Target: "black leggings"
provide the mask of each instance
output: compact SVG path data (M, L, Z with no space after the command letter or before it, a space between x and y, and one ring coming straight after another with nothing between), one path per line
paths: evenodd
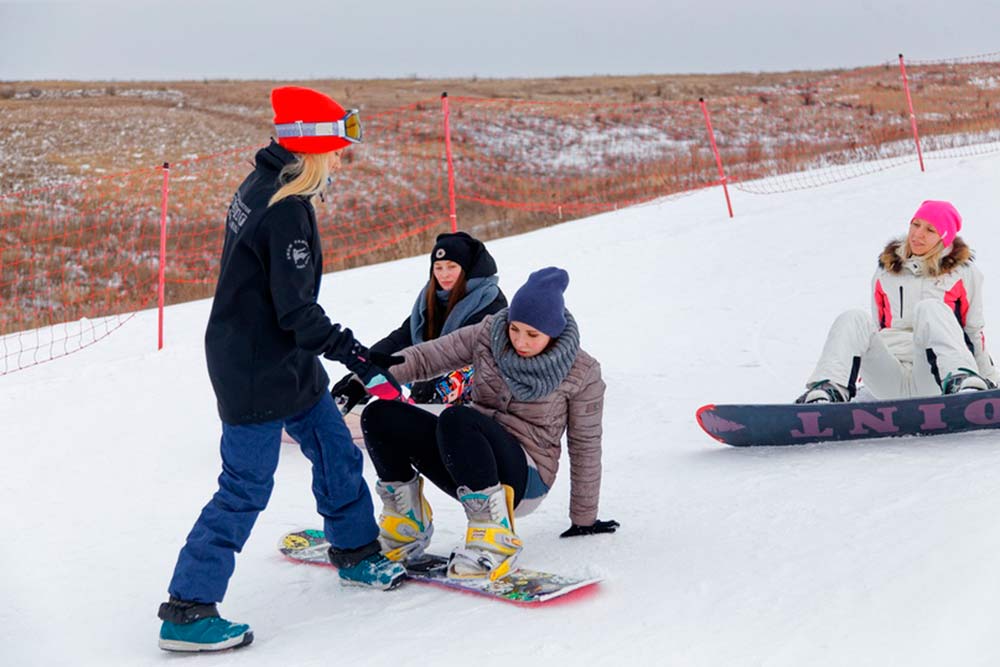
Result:
M367 449L379 478L385 481L407 481L413 478L415 468L446 493L457 498L457 488L465 485L476 492L501 483L512 486L515 506L522 499L527 485L528 467L525 454L517 440L498 423L472 408L459 405L447 408L439 415L399 401L378 400L369 404L361 414L361 424Z

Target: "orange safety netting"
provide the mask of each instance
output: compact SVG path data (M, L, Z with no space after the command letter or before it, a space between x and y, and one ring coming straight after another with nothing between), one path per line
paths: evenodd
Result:
M575 216L626 206L715 183L719 180L699 102L600 104L526 101L453 97L451 131L457 199L482 205Z
M719 150L730 181L743 191L761 194L815 187L919 161L900 63L894 62L880 66L856 69L789 90L759 90L758 94L710 101ZM1000 137L1000 75L997 54L953 61L905 63L920 143L926 160L997 150Z
M72 353L108 335L137 311L156 303L162 169L152 168L56 187L33 190L0 197L0 375Z
M103 337L123 323L129 314L157 304L161 209L164 193L164 169L160 167L49 189L16 193L0 198L0 375L67 354ZM365 142L343 152L343 169L335 173L326 194L315 202L328 269L438 226L444 232L449 224L440 103L436 100L365 118ZM210 295L218 270L226 212L234 191L253 167L253 157L259 145L171 164L168 169L166 247L164 277L167 304Z
M1000 150L1000 52L957 59L934 61L912 61L905 63L922 147L927 159L948 158L981 154Z
M838 73L805 85L776 86L708 100L603 104L450 97L450 140L459 227L475 232L519 217L551 220L609 210L721 183L752 193L771 193L818 186L906 164L1000 149L1000 53L961 59L905 63L913 111L912 120L900 61ZM226 211L233 193L251 168L255 145L174 164L0 197L0 375L73 352L107 335L135 312L157 302L161 209L166 193L167 229L163 287L167 304L210 295L216 278ZM451 224L443 106L437 99L365 117L365 142L343 151L343 165L317 208L327 270L355 265L372 256L382 259L426 252L427 230L446 231ZM920 155L912 123L919 129Z
M423 230L446 223L448 214L445 193L441 112L436 100L365 118L365 141L342 151L342 170L333 173L331 184L321 198L314 200L328 269L347 260L396 243ZM171 165L167 275L166 284L215 284L224 231L223 224L232 195L253 166L254 153L265 144Z

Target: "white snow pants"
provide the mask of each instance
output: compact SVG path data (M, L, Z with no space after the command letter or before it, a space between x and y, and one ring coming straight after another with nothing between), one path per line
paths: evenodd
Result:
M847 387L856 379L859 370L865 386L876 398L887 399L937 395L941 393L940 381L959 368L978 369L974 357L965 343L964 334L954 314L943 301L927 299L916 304L913 316L913 344L910 359L898 359L887 347L869 313L859 309L843 312L833 323L817 365L809 380L809 384L825 379Z

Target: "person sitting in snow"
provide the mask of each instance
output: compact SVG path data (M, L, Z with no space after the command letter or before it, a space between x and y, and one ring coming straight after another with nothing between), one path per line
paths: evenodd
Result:
M312 488L331 548L330 556L343 582L380 589L391 589L406 577L403 567L381 555L372 499L362 476L363 459L328 391L328 378L318 355L342 362L367 384L368 391L383 398L400 398L401 389L383 365L388 363L356 341L350 331L332 323L316 301L322 274L321 244L312 198L325 188L330 170L340 167L340 150L362 139L357 111L347 112L333 99L308 88L280 87L271 92L277 141L257 152L255 168L238 189L228 210L219 276L205 337L208 369L222 422L220 487L202 511L181 550L168 589L170 599L159 607L161 649L179 651L213 651L249 644L253 637L249 626L221 619L215 606L222 600L235 565L235 553L242 549L260 512L265 508L273 487L283 427L295 438L312 464Z
M410 313L399 328L371 346L370 350L389 355L410 346L438 338L462 327L476 324L507 306L507 301L498 284L496 263L482 242L464 232L439 234L430 255L430 276L417 298ZM472 376L471 368L451 369L446 375L415 383L410 387L410 398L417 404L452 404L460 400ZM331 393L345 414L358 404L367 402L368 393L355 374L349 373L334 385Z
M555 480L561 451L560 439L566 431L570 466L570 527L561 537L615 532L618 522L597 520L601 473L602 414L605 387L598 362L580 347L579 329L572 315L565 309L563 294L570 278L565 270L550 267L534 272L514 296L509 308L440 338L401 350L392 373L403 383L434 377L448 370L473 363L477 373L468 403L451 407L436 415L406 403L380 400L367 405L360 418L366 446L379 478L375 488L383 503L379 538L386 556L395 562L419 558L433 534L432 511L423 493L423 476L463 505L468 521L465 543L451 553L448 576L501 578L511 571L523 546L515 531L515 519L537 509Z
M962 228L962 217L950 202L930 200L923 202L911 219L907 237L891 241L882 252L872 283L872 313L852 309L840 315L831 327L819 361L797 403L845 402L855 397L858 378L863 376L865 388L877 399L907 398L996 388L1000 375L986 348L981 272L973 265L973 252L957 234Z

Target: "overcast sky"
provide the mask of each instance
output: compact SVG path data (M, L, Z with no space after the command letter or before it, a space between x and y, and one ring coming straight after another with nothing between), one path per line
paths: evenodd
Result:
M668 0L505 0L501 2L442 0L428 3L415 0L289 0L264 3L94 0L90 2L0 1L0 80L47 79L97 80L239 78L510 77L610 74L673 73L816 69L883 63L902 53L917 60L1000 52L1000 3L996 0L838 0L731 0L675 2Z

